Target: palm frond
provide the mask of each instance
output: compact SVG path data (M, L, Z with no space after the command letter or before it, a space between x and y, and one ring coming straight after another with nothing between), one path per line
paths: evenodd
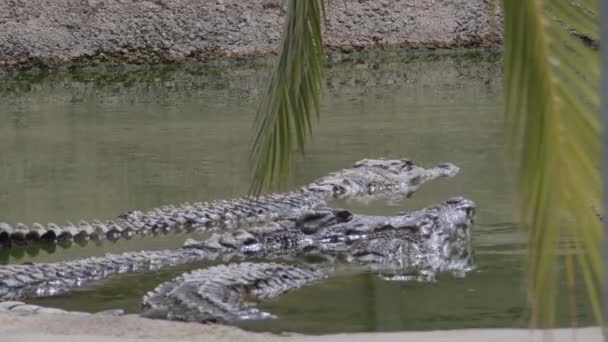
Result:
M267 91L256 116L257 131L251 156L254 164L254 179L250 193L258 194L263 188L271 186L284 179L288 172L292 153L295 148L304 153L304 143L311 130L311 118L314 113L318 114L320 92L324 59L322 40L321 22L324 17L324 0L312 0L308 1L288 0L286 17L284 25L281 49Z
M563 259L568 291L574 291L574 269L576 264L581 272L594 315L601 322L599 285L602 275L602 262L599 242L602 238L601 222L597 219L594 209L599 208L601 182L599 171L600 132L597 114L598 107L599 65L597 51L587 46L578 38L570 33L572 29L590 37L598 37L598 30L595 0L572 1L568 0L503 0L505 28L505 85L506 119L511 128L514 151L520 161L519 178L519 190L521 222L529 233L528 270L528 290L533 324L552 325L554 321L556 282ZM573 306L574 296L570 293L570 301ZM565 258L558 257L558 253L567 254Z

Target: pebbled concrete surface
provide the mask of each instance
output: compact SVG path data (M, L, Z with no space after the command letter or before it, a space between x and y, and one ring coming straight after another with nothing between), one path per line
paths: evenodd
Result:
M207 60L213 58L231 58L272 54L279 44L281 27L284 15L280 0L7 0L2 0L0 4L0 68L12 68L74 64L96 64L100 62L135 63L151 63ZM328 48L341 51L373 47L431 47L484 46L501 42L500 19L490 15L492 0L328 0L328 20L325 38Z

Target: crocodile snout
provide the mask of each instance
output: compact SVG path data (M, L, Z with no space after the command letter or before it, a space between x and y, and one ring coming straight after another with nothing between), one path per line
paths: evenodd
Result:
M435 165L435 169L439 171L440 175L444 177L453 177L458 173L460 169L455 165L451 163L442 163Z

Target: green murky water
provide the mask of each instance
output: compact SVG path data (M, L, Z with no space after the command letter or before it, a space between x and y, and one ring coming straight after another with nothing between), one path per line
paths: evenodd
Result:
M500 117L501 69L499 55L475 52L413 56L398 52L387 52L363 58L354 57L332 65L327 71L321 123L317 124L306 158L297 160L288 187L295 187L366 157L409 158L426 165L450 160L463 168L457 178L438 181L422 188L412 199L396 203L335 203L362 213L387 213L419 208L459 195L475 200L479 207L474 239L478 268L462 280L444 276L435 284L406 284L384 281L372 274L340 275L261 304L263 308L278 315L280 319L242 324L248 329L313 333L364 331L526 326L522 259L525 252L524 240L514 224L511 204L513 181L504 155ZM247 164L253 115L269 71L266 65L207 67L187 65L178 67L103 68L45 73L25 73L0 76L0 217L7 222L50 222L111 217L130 209L143 209L171 203L238 197L247 192L251 173ZM90 285L63 296L33 300L34 303L86 311L123 308L135 313L144 292L190 268L205 267L205 263L141 274L125 275ZM0 249L0 263L47 262L114 252L179 246L188 237L184 234L169 234L98 244ZM583 325L591 320L585 307L578 308L578 319ZM562 323L567 322L568 312L562 307L559 316Z

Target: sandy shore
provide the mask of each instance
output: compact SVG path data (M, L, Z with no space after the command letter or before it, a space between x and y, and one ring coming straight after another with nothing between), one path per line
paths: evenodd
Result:
M280 0L56 0L7 0L0 2L0 68L22 68L26 67L83 64L95 64L101 62L124 63L146 63L196 61L220 58L266 55L274 52L279 44L284 14ZM502 37L499 20L492 13L487 0L379 0L375 1L341 0L329 2L325 40L327 47L335 51L344 51L372 47L430 47L483 46L499 43Z
M141 341L155 342L198 341L243 341L254 342L258 341L313 342L331 341L336 342L361 342L373 340L382 342L405 341L428 342L489 342L542 341L546 336L543 331L532 331L524 329L490 329L417 332L375 333L340 334L315 336L295 335L277 335L247 332L237 328L219 325L209 325L153 320L138 317L134 315L118 316L63 314L43 314L23 315L12 313L0 313L0 341L5 342L23 342L27 341L46 342L68 342L72 341L99 342L118 342ZM590 342L601 341L600 328L580 328L575 330L569 329L556 329L549 332L553 342L572 341Z

